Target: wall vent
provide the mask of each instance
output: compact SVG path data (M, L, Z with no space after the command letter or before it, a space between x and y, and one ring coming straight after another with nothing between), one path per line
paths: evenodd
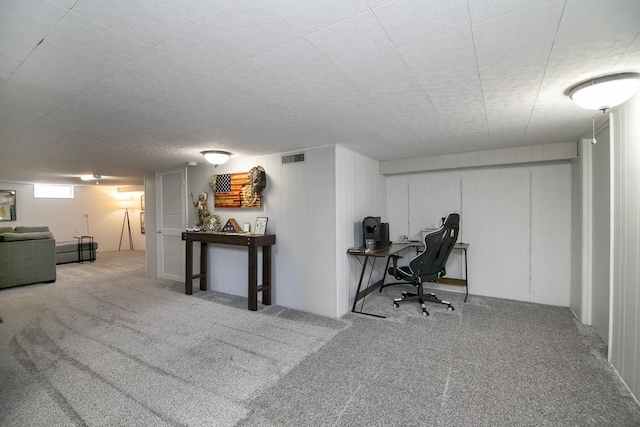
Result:
M301 154L295 154L282 156L282 164L286 164L298 162L303 162L304 160L304 153L299 153Z

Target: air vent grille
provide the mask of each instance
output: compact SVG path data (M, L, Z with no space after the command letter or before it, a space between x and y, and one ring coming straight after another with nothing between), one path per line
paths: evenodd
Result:
M299 153L301 154L295 154L282 156L282 164L286 164L299 162L303 162L304 160L304 153Z

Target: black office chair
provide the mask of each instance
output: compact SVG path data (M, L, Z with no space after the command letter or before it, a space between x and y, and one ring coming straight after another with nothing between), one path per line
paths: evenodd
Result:
M446 274L445 266L448 258L458 238L460 217L458 213L451 213L447 217L443 225L438 229L427 234L424 239L425 249L409 262L409 266L397 267L398 256L393 257L393 266L388 268L388 273L397 279L404 281L395 284L409 283L417 287L417 293L402 292L402 297L394 299L394 306L399 308L399 303L409 301L417 301L421 304L423 315L428 317L429 313L425 307L425 302L437 303L447 305L449 310L453 311L454 309L450 302L438 299L434 293L423 294L423 282L436 282Z

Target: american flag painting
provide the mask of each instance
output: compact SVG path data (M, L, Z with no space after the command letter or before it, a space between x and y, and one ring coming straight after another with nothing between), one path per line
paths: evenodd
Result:
M249 177L247 172L239 172L241 173L222 174L216 175L214 198L214 206L217 208L232 208L257 207L261 207L261 199L259 194L251 194Z

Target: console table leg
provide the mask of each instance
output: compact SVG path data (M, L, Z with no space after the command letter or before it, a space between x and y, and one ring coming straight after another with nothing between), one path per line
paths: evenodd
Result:
M200 265L200 290L207 291L208 287L207 266L207 257L208 249L207 251L208 246L206 242L201 242Z
M258 291L257 280L257 247L253 246L249 246L248 251L248 309L252 311L257 311L257 295Z
M185 294L192 295L193 291L192 292L193 284L193 241L187 239L186 243L186 247L185 274Z
M263 262L262 277L263 281L262 288L262 303L265 305L271 305L271 246L262 246L263 258Z

